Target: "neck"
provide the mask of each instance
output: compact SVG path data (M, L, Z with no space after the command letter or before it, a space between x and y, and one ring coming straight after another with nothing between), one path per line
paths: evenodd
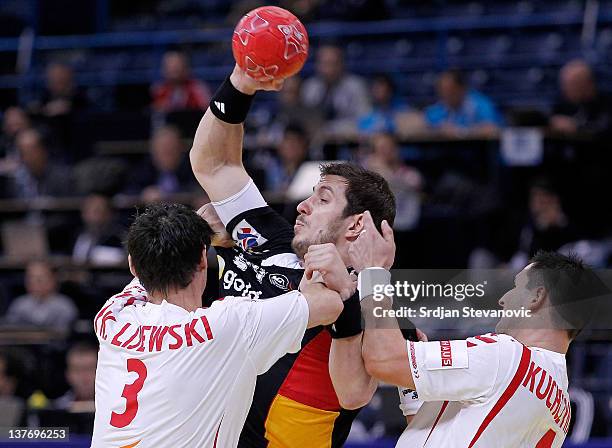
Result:
M545 329L516 329L506 334L511 336L523 344L529 347L537 347L559 353L566 354L569 348L570 341L565 330Z
M149 299L152 303L161 304L163 300L165 300L172 304L180 307L190 312L194 311L202 307L202 295L204 291L206 283L205 270L203 275L201 271L196 273L192 281L185 289L173 290L165 297L161 294L157 292L149 294Z

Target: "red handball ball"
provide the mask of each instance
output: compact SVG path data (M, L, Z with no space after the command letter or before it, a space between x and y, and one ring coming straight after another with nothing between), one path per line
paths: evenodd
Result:
M309 44L306 29L296 16L283 8L272 6L265 6L250 11L240 20L235 29L232 40L232 48L234 57L238 65L251 77L260 81L267 81L287 78L299 72L303 66L308 55Z

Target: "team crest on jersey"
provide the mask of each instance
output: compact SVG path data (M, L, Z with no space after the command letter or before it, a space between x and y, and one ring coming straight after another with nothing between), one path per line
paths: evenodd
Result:
M285 275L275 273L273 274L269 274L268 278L269 278L271 284L282 290L288 291L290 286L290 283L288 279Z
M240 245L243 250L249 250L265 243L267 240L245 220L243 220L234 228L233 235L233 239Z

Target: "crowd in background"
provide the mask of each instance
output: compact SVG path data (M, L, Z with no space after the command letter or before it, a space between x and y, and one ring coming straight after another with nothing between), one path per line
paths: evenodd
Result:
M576 251L597 267L610 267L611 224L595 220L610 216L606 205L598 202L608 180L596 170L609 156L599 159L599 147L612 133L612 99L585 60L568 60L559 73L559 99L549 110L543 128L546 134L587 141L593 150L583 168L552 165L526 171L503 172L501 181L495 186L439 159L434 169L414 155L419 141L460 142L463 148L477 142L496 142L512 120L503 106L472 87L460 70L451 69L437 74L435 101L421 109L399 96L393 77L386 72L367 78L346 70L342 46L327 44L314 48L315 73L307 78L291 77L272 101L256 102L246 124L245 165L258 185L289 220L295 215L295 204L283 198L303 163L333 158L353 160L386 177L397 199L396 236L399 249L396 267L522 267L538 249ZM4 204L29 203L19 218L24 226L42 230L47 255L62 256L82 271L58 271L53 261L36 257L23 261L24 276L7 268L0 292L0 319L4 325L51 329L60 335L58 344L23 356L11 351L0 351L0 407L15 411L0 416L0 426L35 423L25 409L75 409L92 400L97 355L95 344L82 341L87 329L74 338L75 321L90 321L105 298L117 290L117 274L98 273L95 268L125 267L124 236L135 207L166 200L180 200L196 207L207 202L190 169L188 152L194 129L193 120L174 119L183 115L201 117L216 86L208 85L191 74L189 54L175 49L161 57L160 81L150 86L151 135L145 153L103 158L90 147L81 147L73 134L75 117L97 108L76 81L71 66L61 61L50 62L45 71L45 85L38 98L25 104L16 104L3 110L0 143L0 194ZM62 199L78 198L77 212L36 206L51 198ZM51 374L32 382L40 354ZM318 1L293 2L306 17ZM440 254L456 251L459 246L466 256L445 258ZM2 259L9 260L12 254L5 240ZM337 2L341 11L327 11L345 17L344 2ZM3 214L2 226L15 216ZM471 227L469 232L460 233L456 227ZM564 143L562 151L571 151L571 145ZM11 238L8 227L1 230Z

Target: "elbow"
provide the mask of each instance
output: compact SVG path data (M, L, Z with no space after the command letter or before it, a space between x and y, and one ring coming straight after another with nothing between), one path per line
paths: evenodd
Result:
M384 363L380 360L364 351L363 356L364 362L364 366L367 373L372 377L378 380L384 380L385 375L384 370Z
M338 396L340 406L344 409L349 410L354 410L359 409L367 405L371 400L374 394L375 389L367 390L353 391L349 394L343 395Z
M207 160L201 148L199 149L193 145L189 152L189 157L192 169L192 170L196 176L213 176L215 172L219 167L214 164L211 160Z

